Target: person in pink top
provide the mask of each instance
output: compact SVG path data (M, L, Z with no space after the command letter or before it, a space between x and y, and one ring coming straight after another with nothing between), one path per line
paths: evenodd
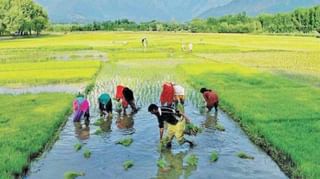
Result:
M206 106L209 112L211 111L214 106L216 112L218 111L219 99L217 94L213 91L209 89L203 88L201 88L200 91L202 93L203 97L206 102Z
M85 97L85 96L79 93L76 98L73 102L73 109L75 114L73 120L75 122L80 122L80 121L83 115L85 119L85 124L88 126L90 122L89 117L90 119L89 107L90 109L90 102Z

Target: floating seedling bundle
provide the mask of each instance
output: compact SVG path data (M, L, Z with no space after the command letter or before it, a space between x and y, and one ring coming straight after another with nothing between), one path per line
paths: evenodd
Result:
M195 154L191 154L193 155L188 156L186 160L187 164L190 166L197 166L198 164L198 158Z
M83 154L85 158L90 158L92 153L91 152L90 150L86 149Z
M132 160L128 160L124 162L123 165L124 169L127 170L132 167L133 167L134 163Z
M80 176L85 176L85 173L83 172L78 172L70 171L65 173L64 174L64 179L74 179Z
M253 160L254 158L254 157L249 155L244 152L240 151L242 152L238 152L237 155L238 157L244 159L248 159Z
M212 151L210 157L210 162L216 162L218 159L218 153L216 151Z
M191 123L187 124L186 124L185 130L184 133L188 135L192 135L196 136L197 134L202 132L202 129L199 127Z
M130 146L133 141L134 140L130 137L127 137L123 138L116 142L116 144L120 144L127 147Z
M77 151L81 150L82 146L82 144L78 143L74 145L74 149Z

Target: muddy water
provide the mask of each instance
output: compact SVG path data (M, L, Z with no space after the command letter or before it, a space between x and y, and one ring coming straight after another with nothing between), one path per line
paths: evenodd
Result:
M228 115L220 111L217 115L213 114L203 114L201 108L201 99L198 93L191 89L187 89L188 97L185 108L187 115L191 118L193 123L200 125L204 128L203 132L197 136L186 136L195 142L196 146L190 150L188 145L179 146L174 142L172 150L160 153L158 150L159 135L158 126L156 118L147 112L147 108L150 103L157 102L160 92L161 81L142 81L135 79L121 79L115 76L114 80L98 83L94 91L89 98L92 105L91 112L92 116L89 128L81 128L81 125L74 124L70 118L60 135L60 139L56 142L51 150L46 152L36 161L32 163L30 174L24 178L31 179L52 179L63 178L63 174L68 171L81 171L86 173L86 176L78 178L92 178L96 179L105 178L211 178L250 178L254 179L263 178L287 178L280 170L273 160L252 143L235 122L232 121ZM137 114L124 117L119 116L115 113L112 120L107 120L99 126L94 126L93 123L99 118L97 108L96 97L103 91L107 91L114 95L114 88L120 80L124 83L133 88L137 99L137 102L141 109ZM198 166L192 168L186 164L186 157L192 154L198 155L199 161ZM128 135L132 136L134 142L128 147L114 144L121 138ZM243 151L253 156L255 160L246 160L238 158L235 153ZM158 168L156 161L163 158L171 165L165 170ZM219 160L214 163L209 163L210 153L214 150L219 153ZM122 163L127 160L134 160L134 166L127 171L123 169ZM87 159L83 158L83 153L84 149L89 149L92 153L91 158ZM226 131L222 132L215 129L216 122L221 124L225 127ZM74 144L79 143L85 144L79 152L75 151ZM95 135L94 132L99 128L104 131L102 135Z

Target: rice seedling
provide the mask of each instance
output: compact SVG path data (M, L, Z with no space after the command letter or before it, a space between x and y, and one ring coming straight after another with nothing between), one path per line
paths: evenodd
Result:
M186 159L187 164L190 166L197 166L198 164L198 157L194 154L190 154L192 155L189 155Z
M83 154L85 158L90 158L92 153L91 152L91 151L87 149L85 150L84 150Z
M240 152L238 152L237 155L239 158L245 159L249 159L253 160L254 158L254 157L249 155L242 151Z
M164 158L160 158L162 159L157 160L157 166L162 169L164 169L168 168L169 165L168 164Z
M133 140L131 137L125 137L116 142L116 144L120 144L126 147L130 146L132 144Z
M164 139L163 137L158 146L158 150L161 151L165 150L167 147L167 145L170 141L169 137L165 136Z
M67 171L69 172L65 172L64 175L64 179L74 179L80 176L85 176L85 173L83 172Z
M197 134L202 132L202 129L194 124L190 123L188 125L187 123L185 129L184 133L188 135L192 135L196 136Z
M217 130L221 131L225 131L225 128L221 123L217 123L215 127Z
M98 129L93 133L96 135L101 135L103 132L100 128Z
M216 162L217 161L219 157L218 158L218 153L216 151L212 151L210 155L210 162Z
M123 163L123 167L125 170L129 170L128 169L133 167L134 165L134 164L133 160L128 160L124 162Z
M78 143L74 145L74 149L77 151L81 150L82 146L82 144Z
M102 122L103 124L103 119L99 119L97 120L92 124L96 126L101 126Z

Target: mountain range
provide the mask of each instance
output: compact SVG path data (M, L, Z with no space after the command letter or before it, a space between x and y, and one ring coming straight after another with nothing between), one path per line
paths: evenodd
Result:
M127 18L127 19L139 22L155 20L164 21L176 21L180 22L189 21L194 18L202 17L203 18L211 16L220 16L237 13L245 11L250 15L256 15L262 13L267 13L286 12L298 7L307 7L320 4L320 0L35 0L47 10L51 21L57 23L69 23L74 22L83 23L95 21L101 21L121 19Z

